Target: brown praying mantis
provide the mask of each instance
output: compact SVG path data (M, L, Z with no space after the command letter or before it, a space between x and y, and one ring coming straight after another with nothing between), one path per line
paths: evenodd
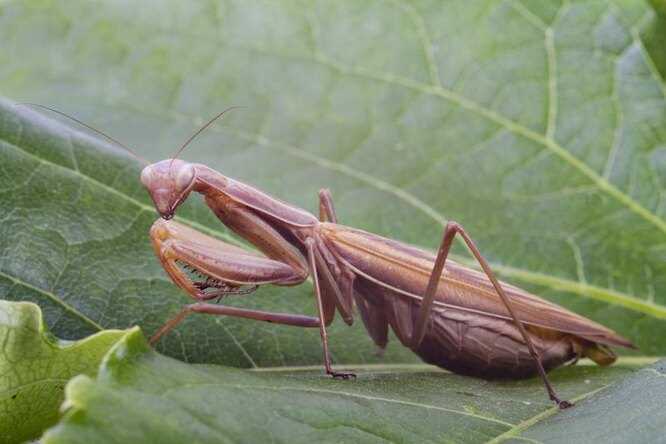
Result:
M573 405L559 398L550 383L546 371L586 356L600 365L609 365L617 359L608 346L633 347L632 343L604 326L499 280L465 229L455 221L447 223L436 255L403 243L339 224L330 191L319 190L319 217L274 198L257 189L228 177L204 165L184 161L176 158L189 142L225 112L221 112L186 140L174 157L146 166L141 173L141 181L148 191L160 216L149 231L154 250L171 280L197 302L186 306L153 335L152 344L192 313L203 313L238 317L287 325L319 329L323 351L323 363L326 373L336 378L349 379L353 374L333 370L330 359L327 330L337 311L348 325L352 324L355 307L374 343L382 349L387 345L389 326L401 343L427 362L460 374L486 378L523 378L540 375L550 398L562 409ZM225 306L210 301L229 295L248 293L263 285L293 286L303 283L308 277L312 278L317 316L270 312ZM171 220L178 208L193 191L203 195L205 203L226 226L258 249L260 253L249 251L214 238ZM456 234L460 236L481 267L481 272L462 266L447 258Z

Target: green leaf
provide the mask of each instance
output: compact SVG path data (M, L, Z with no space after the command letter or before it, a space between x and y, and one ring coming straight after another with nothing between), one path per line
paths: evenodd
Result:
M68 443L145 442L175 443L190 442L285 442L294 443L325 442L485 442L509 432L523 422L554 414L558 410L544 398L543 387L538 380L515 382L487 382L455 375L430 368L417 372L399 371L378 367L360 372L358 379L350 381L334 381L317 373L239 370L215 366L189 365L161 355L150 349L139 331L134 330L115 345L104 360L96 379L85 376L76 377L66 386L65 417L43 437L44 444ZM608 369L580 366L554 372L554 382L565 396L580 399L590 396L625 375L634 373L633 369L620 366Z
M462 2L342 1L314 3L290 1L185 3L175 0L141 3L31 0L2 2L0 19L0 92L13 99L57 107L129 144L150 160L165 158L208 117L230 105L245 105L198 139L183 155L315 213L317 189L331 187L341 222L424 247L436 248L446 218L462 223L505 279L613 328L639 345L641 356L666 354L666 315L666 88L655 58L643 42L661 22L648 4L637 0L562 2ZM164 276L146 238L155 213L138 181L138 164L104 141L39 116L37 112L2 102L0 109L0 296L11 300L26 298L39 304L59 337L79 338L104 328L139 325L149 334L188 301ZM233 319L194 315L159 345L165 353L189 361L255 367L319 364L321 355L318 332ZM375 356L372 344L359 324L350 329L338 320L329 333L336 363L417 362L417 358L393 340L383 360ZM310 283L296 288L266 288L251 297L232 300L233 304L302 313L314 313ZM179 212L180 220L225 239L230 235L195 196Z
M565 438L570 442L587 443L615 443L638 442L650 443L663 441L666 418L663 402L666 397L666 359L651 366L644 368L611 387L581 402L576 410L566 411L559 415L553 416L521 433L519 437L540 442L551 442Z
M662 80L666 77L666 52L663 48L663 44L666 39L666 1L662 0L649 0L655 11L656 15L645 28L641 30L641 39L644 41L646 50L649 53L655 69Z
M59 416L58 408L64 397L64 387L68 380L77 374L95 375L100 361L112 345L126 333L121 331L107 330L76 342L58 340L52 337L44 325L39 307L31 303L12 303L0 300L0 441L4 443L20 442L39 437L45 429L55 424Z

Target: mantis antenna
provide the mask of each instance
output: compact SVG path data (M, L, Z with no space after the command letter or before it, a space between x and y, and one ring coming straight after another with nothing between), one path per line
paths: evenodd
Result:
M206 129L230 110L241 108L245 108L242 106L232 106L222 111L212 118L202 126L185 141L176 152L172 157L171 164L192 141Z
M149 162L135 153L135 152L124 144L103 132L65 113L53 108L44 105L32 103L20 103L19 105L41 108L55 113L67 118L83 126L100 135L122 148L138 160L144 164L148 166Z

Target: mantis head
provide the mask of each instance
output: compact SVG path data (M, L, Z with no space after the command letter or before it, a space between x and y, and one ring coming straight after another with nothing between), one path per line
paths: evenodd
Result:
M203 125L182 144L173 157L147 166L143 170L141 174L141 181L151 196L157 210L163 219L168 220L172 218L177 208L187 197L193 188L196 176L194 165L177 158L181 152L200 134L228 111L237 107L230 107L219 113Z
M168 159L146 166L142 171L140 178L142 183L147 189L153 201L158 212L163 219L168 220L172 218L177 208L187 197L191 191L194 185L196 176L194 167L191 163L178 159Z

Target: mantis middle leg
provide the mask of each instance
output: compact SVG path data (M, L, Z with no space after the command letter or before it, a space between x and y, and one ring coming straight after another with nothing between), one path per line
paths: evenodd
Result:
M354 274L345 269L340 269L339 265L322 240L317 238L316 245L315 254L323 256L319 259L322 264L320 267L325 280L332 283L329 287L329 292L335 296L336 305L344 320L348 325L352 325L353 321L353 298ZM321 189L318 194L319 198L319 220L322 222L338 223L331 193L329 189ZM331 276L330 265L335 273L335 277Z
M328 344L328 336L326 327L329 323L325 322L326 313L325 312L325 303L331 298L324 296L320 283L320 277L318 271L318 265L322 270L327 272L326 266L321 257L317 252L314 238L309 238L305 240L308 254L308 261L313 282L314 291L320 322L320 334L322 343L324 364L326 373L336 378L347 379L356 377L354 373L338 372L334 371L332 368ZM327 282L328 285L336 285L335 282ZM329 281L325 274L324 280Z
M543 381L550 398L562 409L572 406L571 402L560 400L556 394L550 382L544 369L539 356L523 324L519 319L514 310L509 299L489 265L473 241L460 224L450 221L446 226L433 268L420 308L412 338L412 347L417 348L421 343L425 335L438 284L443 272L445 262L456 234L461 236L489 279L510 315L523 338L531 356Z

